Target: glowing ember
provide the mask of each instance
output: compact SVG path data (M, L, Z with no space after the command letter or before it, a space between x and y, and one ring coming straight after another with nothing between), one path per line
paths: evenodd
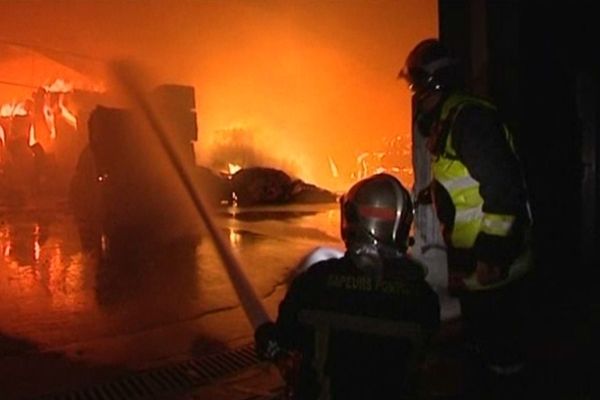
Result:
M28 145L31 146L32 146L37 143L37 141L35 135L35 129L33 125L33 123L30 127L29 132Z
M400 136L396 136L384 144L382 151L370 152L364 152L358 155L356 159L357 170L351 174L354 180L359 180L371 175L378 173L388 173L397 176L408 188L412 185L414 178L412 169L410 141L405 139Z
M70 93L72 93L74 88L72 84L61 79L57 79L52 83L42 87L30 98L23 101L14 101L0 105L0 117L11 119L15 117L30 117L35 118L35 109L41 109L43 120L47 128L49 138L54 141L57 136L57 119L61 119L67 124L76 130L77 128L77 116L67 107L66 96ZM33 123L28 132L28 144L31 146L37 143L39 138L45 146L50 145L43 140L44 135L38 136L35 125ZM10 123L8 127L0 128L0 142L5 144L7 139L9 139L15 134L12 130ZM46 151L52 151L52 147L46 147Z
M66 122L71 126L76 129L77 127L77 119L73 113L63 104L63 100L61 95L61 99L59 101L59 107L61 115Z
M334 178L338 178L339 176L339 172L337 166L331 156L328 157L329 164L332 174L332 175Z
M47 92L54 93L68 93L73 91L73 85L70 83L68 83L61 79L56 79L53 83L43 86L43 87Z
M24 102L14 103L7 103L0 106L0 117L28 116L28 111L26 110Z
M241 239L241 235L234 230L230 228L229 231L229 239L232 246L237 247L240 245Z
M34 253L33 255L34 259L36 262L40 260L41 248L38 237L36 238L34 242Z
M52 139L56 139L56 130L54 114L51 107L48 105L44 105L43 111L44 113L44 117L47 125L50 132L50 138Z
M228 172L231 176L243 168L239 165L234 163L228 163Z

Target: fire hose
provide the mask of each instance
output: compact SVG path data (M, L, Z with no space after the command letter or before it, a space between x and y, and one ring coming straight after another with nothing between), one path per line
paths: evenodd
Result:
M118 61L112 63L110 68L118 83L122 85L126 95L130 98L139 109L156 135L176 173L193 203L211 237L245 313L254 330L264 323L271 320L248 279L239 261L234 254L229 244L217 226L207 207L206 202L194 183L190 173L181 159L166 130L143 89L139 71L130 62Z

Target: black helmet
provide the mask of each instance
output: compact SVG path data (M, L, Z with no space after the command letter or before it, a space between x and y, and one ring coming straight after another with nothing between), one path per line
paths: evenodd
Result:
M412 91L417 95L421 95L432 91L449 89L462 86L463 80L461 76L457 59L453 57L448 49L438 39L426 39L417 44L407 57L405 65L397 77L406 79L410 85Z
M371 246L387 248L403 252L408 248L409 232L413 217L413 207L409 192L403 186L400 181L393 176L385 173L380 173L364 179L355 184L340 200L341 210L341 235L348 249L363 246Z

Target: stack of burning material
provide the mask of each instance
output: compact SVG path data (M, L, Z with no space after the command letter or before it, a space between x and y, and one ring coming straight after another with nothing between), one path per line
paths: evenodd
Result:
M242 168L231 176L232 190L235 195L234 198L239 206L246 206L268 204L313 203L322 203L335 202L337 198L335 194L331 192L311 184L308 184L298 179L294 179L281 170L263 167Z

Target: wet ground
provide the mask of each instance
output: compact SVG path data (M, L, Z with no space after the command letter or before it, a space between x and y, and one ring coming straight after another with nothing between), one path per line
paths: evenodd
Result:
M140 371L185 363L252 343L252 329L239 303L225 271L208 235L204 234L198 244L180 244L152 252L152 257L142 254L111 261L103 261L82 253L76 225L66 207L60 205L16 210L0 209L0 400L33 399L48 393L61 393L137 375ZM317 246L341 247L337 204L326 205L243 209L235 208L222 209L216 219L271 317L276 317L278 303L285 292L287 277L294 271L302 257ZM586 311L577 303L556 300L556 291L530 299L541 305L532 317L532 328L528 336L530 367L526 381L527 398L588 399L591 372L588 353L591 337ZM446 321L432 346L433 352L428 368L431 379L428 386L436 399L464 398L460 391L473 382L465 367L460 320ZM231 399L268 398L271 388L282 384L273 367L258 365L229 378L164 399ZM131 237L131 242L137 244L143 238ZM102 398L128 399L127 395ZM544 299L555 299L552 306Z
M43 209L0 210L0 399L25 398L108 379L128 371L146 368L188 355L199 356L250 342L252 331L209 236L205 234L197 245L177 245L149 257L138 257L107 262L82 253L75 223L66 207L57 206ZM286 279L303 256L316 246L341 246L338 237L339 221L337 204L327 205L246 209L232 208L222 210L217 219L259 296L272 316L276 316L276 307L284 292Z

